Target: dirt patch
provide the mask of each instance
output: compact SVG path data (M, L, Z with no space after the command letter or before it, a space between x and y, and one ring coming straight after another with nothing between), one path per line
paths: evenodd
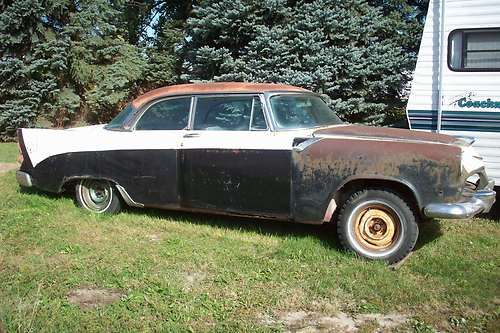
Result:
M68 293L68 301L72 304L77 305L83 309L88 309L107 305L115 302L121 299L125 295L120 292L115 290L105 289L83 288L73 290Z
M70 259L69 259L67 255L59 253L57 253L57 254L43 258L47 266L57 269L61 267L66 267L68 264Z
M3 173L13 170L17 169L19 168L19 164L15 163L0 163L0 174Z
M147 237L150 242L159 242L162 238L160 234L151 234L147 236Z
M369 314L351 315L343 312L339 312L332 316L326 316L316 312L311 312L299 311L297 312L288 312L279 314L276 318L269 316L261 316L261 323L267 326L279 324L284 326L285 332L339 332L354 333L359 331L362 326L373 323L377 327L374 332L381 332L398 327L406 323L408 317L404 315L395 313L387 314Z
M377 323L381 329L386 330L384 329L389 329L397 327L405 324L408 319L408 316L396 313L392 313L388 314L364 314L357 316L357 320L363 322L373 321Z
M184 285L187 290L195 288L207 277L206 273L198 271L189 271L191 272L186 272L184 275Z
M216 326L216 322L211 315L207 315L199 318L190 322L189 326L189 331L194 332L208 332L213 331Z

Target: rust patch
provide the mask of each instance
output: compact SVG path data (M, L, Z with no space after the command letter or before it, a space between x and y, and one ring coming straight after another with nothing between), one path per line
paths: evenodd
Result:
M185 84L169 86L156 89L142 95L135 99L132 103L133 107L138 108L154 99L170 95L189 94L212 93L256 93L268 91L282 91L305 92L310 92L310 91L302 88L283 84L259 83L233 82L215 82L211 83L201 83Z
M388 248L396 241L400 234L400 220L383 207L375 206L369 206L356 217L355 230L355 235L357 240L366 247L376 250L382 250Z
M293 178L294 216L298 221L322 221L332 195L348 181L359 179L382 180L389 180L398 182L413 189L422 206L431 202L449 202L458 200L460 195L463 182L460 167L460 147L451 145L439 145L409 142L372 141L336 138L325 138L300 151L293 151Z
M419 140L438 143L451 144L457 141L457 138L451 136L429 132L417 131L412 131L405 129L356 125L348 125L350 126L331 127L314 132L315 135L344 135L358 137L369 138L369 137L385 139L414 140Z

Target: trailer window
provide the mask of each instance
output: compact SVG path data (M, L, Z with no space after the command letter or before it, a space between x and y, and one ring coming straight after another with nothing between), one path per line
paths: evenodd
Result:
M455 30L450 33L448 47L448 65L451 70L458 71L500 71L500 28L492 29Z

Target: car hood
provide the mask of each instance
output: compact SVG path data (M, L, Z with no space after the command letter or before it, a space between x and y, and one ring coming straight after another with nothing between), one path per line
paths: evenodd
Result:
M358 125L347 125L345 126L334 126L317 130L313 132L313 137L342 137L366 139L377 140L412 141L416 141L434 143L464 145L469 145L466 141L461 140L451 136L429 132L415 131L405 129L401 129L384 127L377 127Z

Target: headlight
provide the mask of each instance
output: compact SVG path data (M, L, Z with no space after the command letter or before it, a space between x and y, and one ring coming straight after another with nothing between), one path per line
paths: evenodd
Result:
M463 148L462 149L462 155L461 160L462 172L468 175L472 172L481 168L484 167L484 163L482 158L475 150L472 146L468 146Z

